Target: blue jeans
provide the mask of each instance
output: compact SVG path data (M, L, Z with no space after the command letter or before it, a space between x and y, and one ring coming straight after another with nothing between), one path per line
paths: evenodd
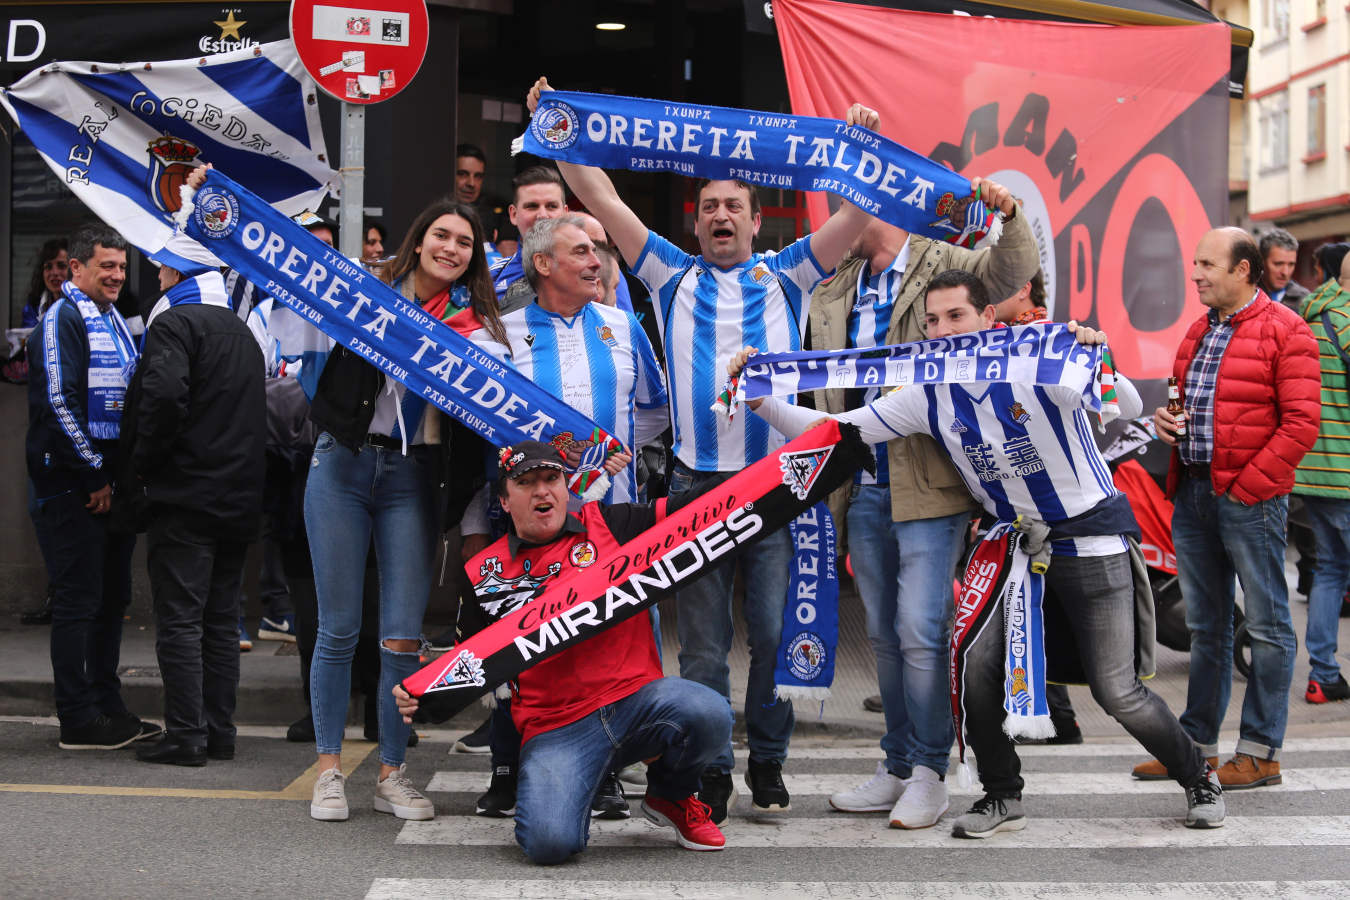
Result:
M682 800L700 790L700 775L730 738L731 718L727 702L710 688L680 678L668 677L651 681L629 696L600 708L575 722L536 735L522 746L514 830L519 844L532 861L543 864L560 863L584 849L588 840L592 800L605 773L640 760L660 757L648 766L648 794L672 801Z
M792 554L789 532L785 527L754 544L737 559L716 566L688 587L677 592L680 675L719 692L730 706L730 677L728 659L734 636L732 613L735 566L740 561L744 587L744 611L750 655L750 663L744 713L751 759L764 762L785 760L794 721L792 702L774 698L774 670L779 648ZM732 473L694 472L677 462L669 485L672 497L713 480L723 481ZM735 767L730 739L709 766L727 774Z
M867 631L874 650L887 731L881 742L889 772L906 779L917 764L945 774L954 734L949 694L947 653L953 609L953 577L970 517L967 513L901 522L892 521L891 491L887 485L860 485L854 488L847 515L849 552L855 580L866 614Z
M1316 545L1316 561L1309 601L1305 646L1310 660L1310 678L1324 684L1334 684L1340 676L1340 669L1335 657L1337 649L1339 620L1342 599L1350 585L1350 500L1304 495L1303 500Z
M1047 597L1052 591L1071 629L1094 700L1151 754L1166 766L1169 776L1185 786L1204 776L1206 766L1200 751L1161 698L1146 688L1136 675L1134 586L1129 555L1125 552L1109 556L1077 557L1055 555L1046 576ZM997 797L1019 796L1024 785L1014 744L1003 729L1006 649L1001 609L975 638L966 656L965 685L965 725L984 791Z
M1286 494L1247 506L1225 496L1214 496L1209 480L1184 477L1176 495L1172 528L1191 644L1187 705L1180 722L1208 757L1218 755L1217 739L1231 693L1233 649L1234 575L1242 585L1247 628L1252 642L1252 669L1244 696L1237 752L1268 760L1277 759L1287 723L1288 701L1296 652L1296 639L1291 619L1284 568L1288 498Z
M387 640L419 640L432 578L436 536L434 448L411 447L407 458L396 451L367 446L354 453L325 432L317 440L305 493L305 521L313 560L318 611L318 636L311 668L311 699L317 750L321 754L339 754L351 690L351 665L360 630L365 561L373 537L379 577L379 630L381 665L378 700L380 759L384 765L399 766L404 760L410 726L404 724L391 696L394 685L420 668L419 653L389 650Z
M61 723L69 728L87 725L102 714L113 718L128 714L121 696L118 671L124 612L131 601L131 560L136 537L108 532L106 515L95 515L85 508L89 495L74 491L31 501L30 509L48 574L52 603L50 642L55 706Z

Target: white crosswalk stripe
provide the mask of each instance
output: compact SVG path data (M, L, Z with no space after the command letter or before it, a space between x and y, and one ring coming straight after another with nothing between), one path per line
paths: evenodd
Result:
M1179 818L1100 818L1040 819L1030 816L1026 829L1005 840L1020 849L1074 850L1275 846L1350 846L1350 816L1291 816L1242 818L1230 815L1222 829L1187 830ZM888 829L884 817L837 814L821 818L800 818L789 815L771 820L738 820L727 830L728 849L777 848L928 848L969 846L968 842L953 838L946 827L915 830ZM398 844L480 846L508 846L515 843L512 820L446 816L429 821L405 823L398 836ZM598 821L592 823L589 847L656 847L673 845L673 832L636 817L618 822Z
M477 879L380 877L371 881L366 900L472 897L476 900L618 900L624 898L727 900L792 897L846 900L902 897L929 900L1019 900L1026 897L1154 898L1325 898L1350 896L1350 881L1317 880L1345 872L1293 861L1343 857L1350 844L1350 816L1342 799L1350 799L1350 737L1300 737L1285 742L1283 784L1228 795L1228 816L1222 829L1196 830L1184 828L1185 794L1173 781L1133 781L1128 770L1147 755L1129 740L1093 740L1078 746L1020 746L1028 801L1026 830L976 842L951 837L951 823L980 792L978 785L961 790L950 777L951 809L934 829L890 829L885 813L845 814L828 809L827 796L865 782L881 755L875 744L839 742L793 747L784 777L793 798L793 811L781 816L749 818L747 793L738 770L725 852L682 859L671 830L646 822L634 801L631 820L592 822L588 849L579 866L556 869L531 868L516 847L513 820L472 816L470 800L488 787L487 761L449 757L425 787L439 808L434 821L402 823L395 842L409 853L427 847L480 860L495 851L520 864L501 869L502 880L483 879L484 869L470 871ZM988 881L1001 870L988 864L953 863L1003 853L1010 859L1055 860L1050 869L1012 867L1006 881ZM1124 861L1130 853L1158 854L1172 865L1181 859L1230 860L1201 868L1158 869ZM1248 880L1233 880L1232 860L1287 861L1252 864ZM789 871L765 862L764 851L784 851L774 860L799 860ZM937 867L938 876L910 874L915 861ZM832 877L836 880L753 880L757 877ZM1050 872L1073 880L1023 881ZM659 880L679 877L687 869L691 880ZM1160 876L1192 880L1155 881Z
M634 898L669 900L696 897L700 900L780 900L785 897L816 898L823 900L888 900L897 896L900 886L895 881L844 882L764 882L702 883L692 890L689 881L632 881L564 880L555 877L544 879L499 881L383 878L375 880L365 900L439 900L448 896L471 897L480 900L627 900ZM1350 882L1327 881L1301 882L1248 881L1215 883L1161 882L1143 884L1074 882L1070 883L1026 882L904 883L903 895L911 900L1024 900L1028 897L1047 898L1078 898L1090 896L1097 900L1129 900L1159 897L1197 900L1265 900L1276 896L1286 900L1316 900L1346 897Z
M1067 795L1103 795L1115 792L1143 794L1175 793L1181 790L1174 781L1137 781L1131 778L1126 767L1117 772L1108 774L1048 773L1024 773L1027 794L1038 796ZM1350 767L1292 770L1283 774L1283 783L1262 789L1268 793L1343 790L1350 790ZM869 776L856 774L810 775L784 774L784 781L791 795L829 795L856 787ZM479 793L487 789L488 773L461 773L439 772L429 783L426 790L430 792ZM948 792L955 796L977 796L983 793L975 784L963 790L952 783Z
M1018 756L1024 759L1056 756L1087 757L1119 756L1144 758L1146 754L1137 742L1126 740L1113 741L1095 741L1078 745L1026 745L1018 747ZM877 746L850 746L792 747L789 754L792 760L831 760L862 759L879 760L881 756ZM1324 738L1291 738L1286 740L1282 749L1282 754L1317 752L1339 752L1350 751L1350 738L1328 737ZM1223 747L1233 747L1234 739L1225 736Z

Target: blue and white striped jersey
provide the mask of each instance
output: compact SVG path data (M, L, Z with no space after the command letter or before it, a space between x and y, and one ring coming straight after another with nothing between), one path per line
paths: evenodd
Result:
M632 313L595 303L588 303L581 312L569 319L549 312L534 303L501 317L509 343L510 360L521 373L616 436L636 454L636 449L661 434L669 424L665 382L648 338ZM636 462L613 479L603 502L637 502ZM482 342L485 332L475 332L473 340ZM494 353L499 345L484 345Z
M826 274L810 251L808 235L777 253L755 253L746 263L724 270L682 250L651 231L633 270L652 295L665 352L674 429L674 453L687 467L699 471L739 471L784 444L784 438L754 416L739 416L727 425L710 408L726 381L725 361L744 346L751 345L764 352L800 351L811 291Z
M1073 389L999 383L995 384L947 384L912 386L892 391L873 404L838 416L839 420L859 426L863 440L870 442L926 432L945 447L970 491L992 515L1011 522L1020 512L1053 524L1086 512L1108 497L1119 493L1094 438L1089 412L1082 405L1082 395ZM1127 545L1119 534L1058 540L1052 543L1053 553L1077 556L1101 556L1122 552ZM757 412L791 435L799 434L818 416L767 397ZM1122 415L1131 418L1140 414L1141 402L1132 384L1117 374Z
M498 301L502 300L511 284L524 277L523 264L519 248L511 257L499 257L497 261L491 263L489 269Z
M873 276L869 275L870 268L866 263L860 268L855 294L855 302L847 317L847 348L868 348L885 346L895 301L903 283L911 245L907 239L896 257L885 270ZM855 484L889 484L889 462L886 442L872 445L876 461L876 475L862 468L855 477ZM879 386L865 389L861 399L862 405L873 403L882 395Z

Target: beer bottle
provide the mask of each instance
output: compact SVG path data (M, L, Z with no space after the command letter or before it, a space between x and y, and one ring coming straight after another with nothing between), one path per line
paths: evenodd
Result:
M1175 418L1176 424L1174 433L1178 440L1183 439L1187 436L1186 416L1180 394L1177 378L1174 376L1167 379L1168 393L1167 412Z

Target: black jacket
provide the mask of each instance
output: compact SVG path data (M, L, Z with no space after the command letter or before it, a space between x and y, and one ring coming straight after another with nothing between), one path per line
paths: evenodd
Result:
M36 327L29 342L29 380L28 387L29 427L26 439L27 468L38 499L73 491L87 496L110 484L117 442L94 440L90 433L87 413L89 340L85 322L76 305L60 297Z
M335 346L324 365L310 409L310 418L319 430L329 432L340 445L358 452L365 442L375 411L377 397L384 384L384 374L358 355L341 346ZM442 444L431 445L439 456L437 509L440 516L439 529L445 530L458 524L468 503L486 479L487 465L493 449L474 432L435 409L432 414L443 415Z
M256 540L261 520L267 426L263 356L252 334L230 309L213 305L179 304L157 316L147 331L144 351L124 422L123 447L130 448L130 466L155 515L170 513L219 540ZM124 479L118 491L129 487Z

